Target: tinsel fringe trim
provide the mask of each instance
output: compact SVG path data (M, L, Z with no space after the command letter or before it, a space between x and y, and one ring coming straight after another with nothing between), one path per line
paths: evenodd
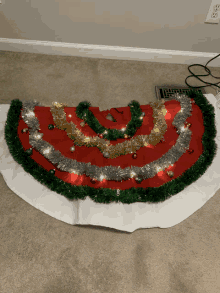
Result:
M103 139L97 136L95 137L89 137L84 135L71 120L70 124L66 120L66 115L64 111L64 106L60 105L58 108L55 103L51 108L51 113L53 117L54 122L57 128L66 131L69 138L73 140L75 145L80 146L84 145L88 147L98 147L105 157L113 159L119 156L134 153L142 147L147 146L150 144L155 146L163 137L167 129L167 125L165 120L166 110L165 106L161 103L150 103L153 109L154 127L149 135L138 135L130 140L127 140L121 143L117 143L116 145L112 145L109 140Z
M63 195L69 199L84 199L88 196L94 201L98 203L103 203L120 202L128 204L136 202L142 202L155 203L162 202L174 195L180 192L187 186L191 184L201 177L212 163L217 151L217 145L215 141L216 133L214 108L206 99L201 92L197 92L193 89L188 92L187 96L194 99L196 103L200 108L203 114L205 131L203 135L202 140L204 151L196 163L179 177L158 187L152 188L137 188L133 187L129 189L125 190L102 188L97 189L89 186L73 186L69 183L64 182L40 166L33 160L29 156L24 150L17 134L17 129L19 122L19 118L22 107L22 102L17 99L11 101L11 105L8 112L5 127L5 138L10 152L15 161L23 167L25 171L32 175L38 181L53 191Z
M142 113L139 102L133 100L128 105L130 108L131 115L131 119L124 130L123 133L119 130L117 129L108 129L102 126L93 114L89 109L90 106L91 108L91 103L86 101L82 102L80 102L78 106L76 108L76 114L78 118L83 119L96 134L103 134L103 137L108 140L116 140L120 138L126 138L125 134L126 135L131 137L135 135L136 131L142 126L143 118L144 113Z
M187 118L191 116L192 107L190 98L185 96L177 96L173 98L180 102L181 106L181 110L174 117L172 124L177 128L180 133L175 145L165 154L158 159L141 167L133 166L124 168L112 166L99 167L90 163L79 162L76 160L71 159L64 156L49 143L41 138L45 135L39 132L40 126L38 118L35 115L34 110L37 102L30 101L26 102L23 102L22 118L29 128L29 142L32 147L38 151L54 165L56 165L58 169L62 171L79 175L85 175L95 180L102 181L103 179L113 181L111 180L118 181L127 180L134 177L139 182L145 179L154 177L159 171L163 171L178 160L189 147L192 133L188 126L181 131ZM61 112L59 116L64 115L62 121L60 122L53 116L56 126L58 122L57 128L64 130L69 125L66 121L66 116L63 112L62 106L58 106ZM127 145L127 152L132 151L129 147L130 140L126 140L125 142L115 145L116 151L120 149L120 145ZM160 107L163 107L166 113L166 107L161 103L157 103L154 108L154 114L161 110ZM151 136L152 132L149 136L137 136L133 139L139 139ZM71 133L67 132L68 137L71 137ZM85 139L91 139L90 137L86 137L82 134ZM164 117L165 124L167 129L167 125ZM144 145L142 145L137 148L144 147ZM78 135L80 136L81 131ZM30 149L31 154L32 149Z

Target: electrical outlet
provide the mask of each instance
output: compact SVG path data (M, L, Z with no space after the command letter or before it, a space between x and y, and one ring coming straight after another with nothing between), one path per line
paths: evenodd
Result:
M207 15L205 23L211 23L218 24L220 19L220 0L212 0L212 2Z

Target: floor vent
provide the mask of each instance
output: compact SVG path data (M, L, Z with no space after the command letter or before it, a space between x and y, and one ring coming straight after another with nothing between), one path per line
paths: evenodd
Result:
M159 100L163 99L168 100L172 100L172 95L174 95L176 93L183 94L187 94L187 93L190 89L189 87L179 86L157 86L155 87L156 95L157 99ZM205 90L203 88L201 89L194 89L197 91L201 92L202 94L206 94Z

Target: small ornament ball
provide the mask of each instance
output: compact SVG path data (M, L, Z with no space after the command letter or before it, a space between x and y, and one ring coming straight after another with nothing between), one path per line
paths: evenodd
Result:
M23 128L21 132L23 133L27 133L28 132L28 128L24 128L24 130Z
M48 127L49 131L50 130L54 129L54 125L53 124L49 124Z
M135 179L137 183L141 183L143 179L139 177L136 177Z
M188 152L190 154L191 154L195 151L193 149L189 149Z
M174 176L174 172L172 171L167 171L168 176L172 178Z

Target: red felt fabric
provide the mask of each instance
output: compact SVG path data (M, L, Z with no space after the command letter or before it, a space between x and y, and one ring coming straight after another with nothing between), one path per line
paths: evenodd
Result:
M83 162L98 166L119 166L122 168L133 166L137 166L141 167L153 161L158 159L170 149L176 142L178 136L172 122L176 114L181 110L180 103L175 100L165 102L167 113L165 117L167 125L167 130L164 136L165 141L153 146L143 147L138 150L136 159L132 158L132 154L124 155L114 159L104 158L101 152L96 147L76 146L73 154L69 148L74 145L74 141L69 138L65 131L55 128L52 130L47 129L49 124L54 124L52 115L49 107L35 106L35 114L39 121L40 125L40 132L44 134L43 139L52 145L55 149L60 151L62 155L71 159L75 159L79 162ZM152 178L144 180L138 184L134 178L120 182L103 180L92 183L90 178L84 174L80 176L59 170L42 155L38 151L34 149L30 157L46 170L56 169L55 176L73 185L89 186L95 188L107 188L124 190L133 187L158 187L178 177L195 163L203 152L202 138L205 129L203 123L203 115L199 107L194 103L192 103L192 114L186 121L193 125L189 128L192 132L192 137L189 148L195 151L191 154L186 151L176 163L165 170L160 172ZM131 118L130 108L128 106L119 108L104 111L100 112L98 107L91 107L89 108L98 120L104 127L112 129L114 128L119 129L126 127ZM141 109L145 114L142 125L133 137L143 134L149 134L154 127L153 118L153 110L150 105L140 105ZM68 122L73 121L82 132L87 136L93 137L97 135L89 126L81 127L79 123L83 121L77 117L75 111L77 107L65 107L66 118ZM28 127L22 118L20 113L20 118L17 132L20 140L23 146L24 150L31 148L29 141L29 133L21 133L22 129ZM109 112L117 121L116 123L105 118ZM170 178L165 172L170 170L174 172L174 177ZM115 141L110 141L114 145L127 139L119 139Z

